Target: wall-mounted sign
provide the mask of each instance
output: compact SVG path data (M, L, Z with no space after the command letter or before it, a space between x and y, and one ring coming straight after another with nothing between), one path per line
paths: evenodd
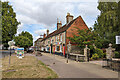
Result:
M23 58L24 56L24 48L18 48L16 49L17 55L18 58Z
M116 36L116 44L120 44L120 36Z

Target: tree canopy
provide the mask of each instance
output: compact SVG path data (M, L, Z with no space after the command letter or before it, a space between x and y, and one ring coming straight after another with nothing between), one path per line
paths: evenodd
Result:
M1 9L2 13L1 11L2 19L2 24L1 22L2 26L2 44L4 44L4 46L8 47L8 41L14 40L13 39L14 37L17 32L17 26L21 23L19 22L18 22L16 18L16 14L13 9L11 5L9 5L9 2L2 2L0 0L0 3L2 3L2 11Z
M111 43L115 46L115 37L120 31L120 27L118 27L118 22L119 24L118 19L118 13L117 15L118 7L118 3L116 2L99 2L98 8L100 11L101 12L97 19L97 20L94 25L94 31L97 32L100 38L99 40L101 40L99 42L101 43L103 48L108 47L108 44Z
M33 38L31 34L29 32L25 31L26 32L22 31L19 35L14 38L15 44L15 45L20 47L24 47L26 51L26 47L27 48L33 45Z

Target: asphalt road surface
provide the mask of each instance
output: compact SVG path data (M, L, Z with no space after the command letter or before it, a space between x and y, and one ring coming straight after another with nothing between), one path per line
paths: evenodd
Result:
M56 55L56 56L51 55L53 54L43 53L43 56L37 57L39 61L40 60L44 63L49 67L52 69L58 74L59 78L112 78L114 79L112 80L117 80L113 78L119 78L118 77L118 72L112 71L113 70L108 70L103 68L99 65L94 64L87 62L76 62L71 60L70 59L68 64L66 63L66 59L62 57ZM108 80L110 79L106 79ZM53 64L54 63L56 64Z
M0 58L2 58L6 56L10 55L10 51L9 50L7 51L0 51ZM11 53L14 53L14 50L11 50Z

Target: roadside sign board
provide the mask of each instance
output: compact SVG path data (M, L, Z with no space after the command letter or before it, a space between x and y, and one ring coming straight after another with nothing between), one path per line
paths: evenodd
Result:
M8 44L10 46L14 45L16 43L13 41L9 41Z
M116 36L116 44L120 44L120 36Z
M24 56L24 48L18 48L16 49L17 55L18 58L23 58Z

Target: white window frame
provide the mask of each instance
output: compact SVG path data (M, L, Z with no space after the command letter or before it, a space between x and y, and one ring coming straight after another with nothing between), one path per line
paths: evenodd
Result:
M62 43L62 35L61 33L60 40Z
M62 52L62 43L60 46L60 52Z

